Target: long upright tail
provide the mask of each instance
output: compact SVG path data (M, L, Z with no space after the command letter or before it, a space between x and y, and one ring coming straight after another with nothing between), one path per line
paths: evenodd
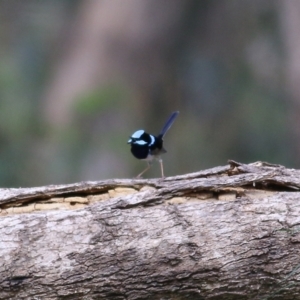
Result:
M170 128L172 125L175 119L179 113L179 111L175 111L175 113L174 111L166 122L160 133L157 137L159 138L163 138L163 137Z

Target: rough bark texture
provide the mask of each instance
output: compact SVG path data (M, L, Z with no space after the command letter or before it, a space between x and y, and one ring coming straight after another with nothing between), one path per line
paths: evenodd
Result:
M300 171L260 162L246 165L231 161L229 165L186 175L167 178L163 180L121 180L117 179L98 182L85 182L76 184L24 189L0 189L0 258L0 299L300 299L299 273L300 269L300 192Z

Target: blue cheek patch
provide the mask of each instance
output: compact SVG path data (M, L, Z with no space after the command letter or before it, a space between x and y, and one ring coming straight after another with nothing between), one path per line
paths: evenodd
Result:
M139 131L134 132L131 137L132 138L137 139L141 137L144 133L146 131L142 130L137 130Z
M139 141L135 141L134 144L141 145L145 145L148 143L142 140L137 140Z

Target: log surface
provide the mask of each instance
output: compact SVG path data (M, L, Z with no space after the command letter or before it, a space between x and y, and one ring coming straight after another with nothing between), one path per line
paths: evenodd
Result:
M24 189L0 189L0 257L2 262L0 266L0 299L300 299L299 277L300 273L300 171L260 162L247 165L230 160L228 165L190 174L167 178L163 180L121 179Z

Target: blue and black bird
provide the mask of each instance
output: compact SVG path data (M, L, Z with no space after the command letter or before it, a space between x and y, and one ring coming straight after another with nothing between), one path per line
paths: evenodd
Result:
M133 133L128 141L128 144L131 144L131 152L137 159L146 160L148 164L147 168L137 176L139 178L148 170L150 169L152 162L154 158L158 160L161 166L161 170L162 178L164 178L163 163L160 155L167 152L163 146L163 138L166 133L173 123L175 119L180 112L178 111L172 113L162 129L159 135L155 136L147 133L143 130L139 130Z

